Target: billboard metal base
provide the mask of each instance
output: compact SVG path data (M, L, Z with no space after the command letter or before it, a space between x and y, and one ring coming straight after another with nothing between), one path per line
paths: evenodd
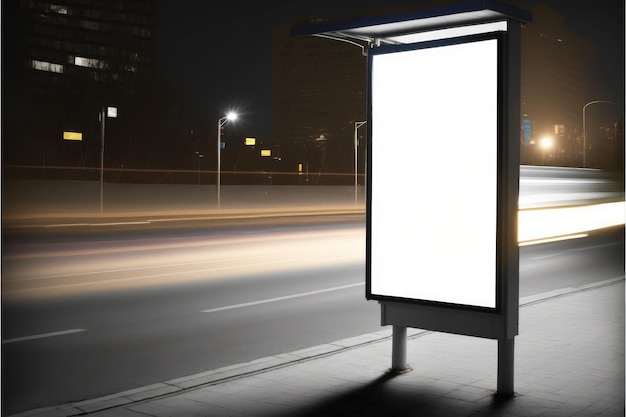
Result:
M497 380L497 390L495 395L501 398L509 398L515 396L514 387L514 337L510 338L504 338L498 339ZM405 373L411 370L407 363L407 328L403 326L393 325L392 342L392 359L391 372L395 374Z

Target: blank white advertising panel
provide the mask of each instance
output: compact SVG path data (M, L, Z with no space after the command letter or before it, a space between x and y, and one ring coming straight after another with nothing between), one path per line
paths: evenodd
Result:
M497 289L498 144L498 36L492 35L444 42L378 48L370 51L370 108L368 223L368 298L417 300L496 309Z

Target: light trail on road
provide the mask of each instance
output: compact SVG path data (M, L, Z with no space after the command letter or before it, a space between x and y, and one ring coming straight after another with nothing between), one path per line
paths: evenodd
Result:
M51 244L12 254L3 254L3 294L6 298L57 296L89 291L105 291L146 286L179 284L190 281L224 279L236 276L293 270L300 270L337 265L365 263L365 225L356 223L349 227L329 229L312 227L304 229L286 231L280 228L259 233L244 231L206 236L145 238L103 242L84 242L80 244ZM520 210L518 236L521 247L550 241L581 238L591 231L624 224L624 201L610 203Z
M292 231L277 231L252 234L244 233L208 237L147 239L111 242L101 247L86 248L80 244L68 248L65 244L59 251L53 247L39 252L3 257L3 297L9 298L58 296L90 291L107 291L158 285L170 285L202 280L217 280L253 274L277 273L358 263L364 261L364 247L365 231L361 226L320 230L314 228Z

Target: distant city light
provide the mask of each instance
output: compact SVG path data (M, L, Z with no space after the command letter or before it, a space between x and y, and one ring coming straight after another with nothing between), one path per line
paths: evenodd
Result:
M546 136L540 140L540 144L541 148L546 149L550 149L553 145L553 139L550 137Z
M35 60L31 60L31 67L36 70L56 73L60 73L60 74L64 73L64 69L63 65L59 64L52 63L45 61Z
M101 68L105 69L110 66L104 61L98 59L75 56L74 59L74 65L83 67L94 68Z
M63 139L65 140L78 141L82 141L82 133L80 132L63 131Z
M227 117L228 120L233 121L237 119L238 115L234 112L229 112L226 117Z

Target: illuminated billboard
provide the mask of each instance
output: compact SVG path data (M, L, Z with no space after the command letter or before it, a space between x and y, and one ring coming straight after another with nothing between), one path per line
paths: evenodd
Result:
M501 214L500 190L502 126L502 53L503 31L412 44L383 46L369 50L368 158L367 297L371 299L430 303L496 310L499 306L500 268L498 219Z

